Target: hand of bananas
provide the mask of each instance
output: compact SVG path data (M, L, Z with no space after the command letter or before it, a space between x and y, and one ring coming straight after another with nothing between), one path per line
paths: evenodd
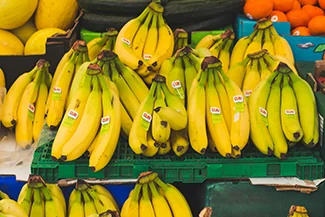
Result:
M291 146L302 140L307 147L313 147L318 143L319 137L319 130L318 115L314 93L307 82L296 74L284 63L280 63L275 71L264 80L260 82L252 93L248 101L250 112L251 138L258 150L262 153L268 155L274 154L277 158L285 159L288 149L288 145Z
M298 206L292 205L290 208L289 212L287 217L309 217L308 212L307 214L307 209L303 206Z
M158 176L157 173L148 172L140 175L137 183L127 199L124 204L121 211L121 217L192 217L192 213L190 208L185 198L179 190L173 185L164 183Z
M70 217L91 217L89 216L98 217L104 216L113 217L118 217L119 208L114 198L108 190L104 187L100 185L90 185L82 180L78 180L75 189L71 193L69 198L68 215Z
M31 175L28 180L28 181L22 188L18 198L18 202L26 214L31 217L51 217L49 216L66 217L66 203L62 192L60 188L55 184L48 184L43 181L41 177L35 175ZM18 216L23 216L22 214Z

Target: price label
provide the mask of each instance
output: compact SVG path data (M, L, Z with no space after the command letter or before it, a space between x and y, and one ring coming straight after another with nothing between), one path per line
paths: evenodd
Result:
M245 96L248 97L252 94L253 91L251 90L246 90L244 93Z
M28 107L28 117L30 120L34 120L35 106L33 104L29 104Z
M237 96L233 96L233 100L235 103L235 110L238 112L244 112L244 97L241 95L235 95Z
M149 60L153 57L152 56L151 54L144 54L143 56L144 60L148 61Z
M110 121L110 118L111 120L110 116L104 116L106 117L102 117L101 120L101 127L100 134L102 134L108 132L110 124L109 125Z
M148 131L150 127L150 124L152 119L152 115L146 112L145 111L142 115L142 121L143 119L142 124L142 128L143 126L145 130Z
M291 109L287 109L289 110L285 110L285 114L288 115L295 115L296 113L296 111Z
M126 38L122 38L122 42L127 45L130 46L131 45L131 41L130 40Z
M62 89L59 87L53 87L52 101L53 100L61 100L62 93Z
M178 96L182 99L184 99L185 95L184 88L183 90L182 83L178 80L173 81L171 82L172 86L176 91Z
M79 116L78 112L74 110L70 110L68 113L67 118L64 118L62 125L66 127L71 127L75 122L78 118Z
M68 114L69 117L75 120L77 119L79 115L77 111L71 110L70 110Z
M233 96L233 100L235 103L239 103L244 102L244 97L241 95L235 95L237 96Z
M221 110L220 108L216 107L210 107L210 111L212 115L212 118L213 124L220 123L222 121Z
M268 126L268 119L267 118L268 114L267 110L263 109L265 108L260 107L259 110L259 111L262 116L262 121L266 124L264 125Z

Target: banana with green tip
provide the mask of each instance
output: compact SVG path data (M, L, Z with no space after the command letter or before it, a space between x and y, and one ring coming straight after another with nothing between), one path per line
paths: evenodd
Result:
M179 57L176 57L173 67L170 71L168 77L167 75L166 83L168 88L172 94L178 96L180 100L184 103L185 101L185 95L186 91L184 71L185 71L183 65L183 61L181 56L177 56Z
M92 216L90 215L97 214L97 211L95 205L93 201L87 192L88 191L83 190L82 192L81 190L83 200L84 202L84 209L85 217Z
M33 200L32 207L31 205L30 217L45 217L45 203L42 199L42 196L41 189L40 189L36 188L38 189L34 189Z
M151 202L149 194L149 185L147 184L143 184L142 191L142 197L140 198L139 205L139 216L142 217L155 217L155 214L154 209Z
M76 189L74 189L74 194L72 195L70 195L69 202L69 217L73 217L77 216L84 217L85 215L84 209L84 205L81 191ZM73 198L70 197L73 196Z
M50 191L47 187L42 187L41 190L43 196L45 201L45 216L48 217L65 217L65 211L60 200L52 196L51 192Z
M133 191L132 195L130 195L126 201L125 201L121 210L121 217L139 217L139 204L140 194L142 187L142 185L137 183Z

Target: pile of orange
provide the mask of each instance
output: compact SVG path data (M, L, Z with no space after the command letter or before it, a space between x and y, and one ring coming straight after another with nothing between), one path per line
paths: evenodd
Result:
M268 18L272 20L272 22L290 22L292 30L292 35L308 36L309 35L320 35L325 36L325 0L246 0L244 8L244 14L250 19L254 20L258 20L264 18Z

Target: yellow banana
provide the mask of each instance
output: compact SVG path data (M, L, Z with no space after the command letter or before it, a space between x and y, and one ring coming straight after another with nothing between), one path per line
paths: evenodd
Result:
M246 55L250 54L260 51L262 48L262 42L263 34L263 30L258 30L257 34L247 48L246 52L245 52L244 56L248 56Z
M104 186L96 184L96 185L91 186L91 188L95 190L97 193L98 194L102 195L106 197L110 200L111 200L114 205L116 211L120 211L118 205L115 200L111 193L107 190Z
M219 54L219 59L222 63L222 67L225 73L227 73L230 65L230 50L233 43L233 39L229 38L224 42L225 44L225 45L222 49Z
M97 211L94 203L91 198L87 192L88 191L82 190L84 191L81 191L84 203L84 211L85 215L83 216L88 217L94 214L97 214Z
M153 139L158 142L164 142L168 140L170 136L171 130L171 128L167 120L162 119L160 115L154 110L153 112L152 129L151 127L152 135ZM155 103L154 108L161 107L166 107L166 104L164 99L162 95L162 92L160 84L158 84L156 92L156 99Z
M46 121L49 128L54 128L58 127L64 113L65 105L68 94L69 88L75 72L75 63L79 53L73 53L70 59L64 66L61 71L58 72L59 74L56 80L52 81L54 82L53 89L50 90L50 93L48 99L48 108Z
M243 60L232 65L226 74L231 79L241 88L242 88L242 86L246 73L247 66L251 59L249 56L246 56Z
M74 192L74 200L69 200L69 207L70 205L69 213L69 217L73 217L78 216L82 217L85 216L84 207L83 198L82 200L82 195L81 191L75 189ZM70 197L71 199L71 194Z
M156 155L157 154L160 147L160 143L156 142L152 136L151 130L149 129L147 133L147 148L145 152L143 152L143 155L147 157L152 157Z
M46 185L47 187L50 191L53 197L55 197L60 201L64 211L64 215L66 215L66 202L62 191L58 185L56 184L51 184L47 183Z
M48 217L65 217L65 212L61 203L60 200L59 200L51 195L51 193L47 187L42 187L41 190L43 196L45 201L45 216Z
M167 154L171 151L171 147L170 140L167 140L167 141L160 143L160 147L158 151L159 156L160 155L164 155Z
M137 183L133 191L132 195L130 195L128 199L125 201L121 210L121 217L140 217L139 212L139 201L142 185Z
M31 207L33 200L33 189L29 187L28 188L28 183L26 183L21 190L17 201L20 206L29 217L29 213L30 214Z
M195 78L197 74L197 71L195 67L195 63L194 63L190 60L188 56L184 56L183 59L184 66L185 68L184 72L185 76L184 75L185 79L186 94L187 98L189 96L189 92L192 85L193 81Z
M184 103L185 99L185 87L186 89L185 82L185 78L184 73L183 62L182 57L178 56L175 60L173 67L170 71L166 81L167 86L170 92L174 95L178 96L180 100Z
M30 216L31 217L45 217L45 204L43 200L42 201L42 196L41 189L36 188L35 190L34 188L33 203L31 207Z
M173 215L168 204L168 203L164 197L165 196L160 195L154 182L149 182L148 186L149 185L152 197L151 196L151 201L155 216L156 217L173 217Z
M59 160L61 156L63 146L67 143L74 134L79 125L84 113L86 104L89 97L91 91L92 79L92 75L85 74L82 79L79 87L74 98L68 108L63 118L62 123L59 128L56 136L53 142L51 155L53 159ZM91 66L88 70L92 70Z
M221 102L218 95L217 91L214 85L214 73L218 73L213 68L208 71L208 82L206 88L206 119L209 132L212 139L219 153L224 157L231 157L232 148L230 140L230 137L226 122L223 116L223 111L221 107Z
M17 121L17 113L19 105L20 102L26 88L32 81L38 68L36 65L30 72L26 72L19 76L11 86L8 91L4 100L2 116L2 124L7 128L11 128L15 126Z
M139 216L142 217L155 217L155 214L154 209L151 202L149 194L149 188L148 184L144 184L142 188L142 197L140 198L139 205Z
M286 137L289 141L296 142L301 141L299 140L303 137L303 133L299 120L299 113L297 105L297 100L294 91L290 85L289 82L289 77L284 75L281 93L281 122L283 131ZM284 71L288 71L289 68L284 68L283 72Z
M44 70L42 67L37 73L35 78L26 88L21 98L18 109L17 114L17 121L15 129L16 141L19 146L23 148L30 148L33 142L33 122L35 114L35 104L37 97L38 91L44 75Z
M243 83L242 90L247 100L248 100L251 94L261 80L261 78L258 66L258 59L253 59L252 62L252 64L250 68L246 73Z
M269 131L267 127L268 127L268 116L269 114L266 108L271 87L274 78L279 74L275 72L275 73L271 74L268 78L260 82L256 88L253 92L248 102L249 103L250 121L251 130L250 134L251 138L258 150L262 153L266 155L271 155L274 149L274 145Z
M0 87L6 87L5 76L3 71L0 67Z
M112 41L108 41L113 39L114 43L115 41L118 33L114 28L110 28L102 37L92 39L91 41L87 43L89 58L92 62L104 48L105 49L113 50L111 46L112 46L111 42Z
M256 27L255 29L249 36L239 39L235 45L232 51L230 65L231 67L235 64L242 61L247 55L246 54L248 47L256 35L258 31Z
M169 74L171 70L173 67L176 57L174 56L169 58L168 58L164 60L163 61L161 65L161 67L159 71L159 75L164 76L167 80L169 75Z
M260 58L258 59L259 63L260 74L261 80L262 80L266 79L271 73L272 75L272 71L268 70L270 69L268 68L264 58Z
M1 213L5 214L5 216L9 216L22 217L28 217L28 216L25 212L18 204L16 201L9 199L2 199L0 202L0 207ZM43 216L41 215L40 215L38 216ZM30 216L32 216L31 214Z
M269 28L268 28L264 30L264 42L262 48L263 49L267 50L271 55L274 55L275 54L275 50L274 45L271 38L271 33Z
M199 41L200 42L196 45L195 49L200 48L206 48L210 49L216 42L217 41L221 39L221 35L220 34L216 35L209 34L205 36Z
M144 44L142 59L143 57L144 61L146 61L150 60L150 59L155 52L157 47L158 41L158 36L159 38L158 31L158 26L157 28L158 22L158 15L156 11L155 13L153 13L151 24L150 26L146 40Z
M110 90L109 86L105 83L104 75L98 75L102 91L102 98L103 116L101 120L101 125L98 140L90 156L89 162L89 166L93 172L98 171L105 167L109 162L115 151L119 138L121 126L121 114L120 103L118 94Z
M152 119L153 108L154 108L155 95L157 84L156 82L153 82L149 91L149 94L145 100L141 103L139 108L134 119L133 118L133 123L130 132L128 141L131 148L136 154L140 154L146 151L147 147L147 131L149 130Z
M273 153L277 158L281 159L285 159L288 149L288 147L285 136L284 136L281 125L280 109L281 107L281 92L282 74L280 74L275 78L275 82L272 85L271 89L267 103L266 109L267 113L267 116L268 130L272 139L274 145L274 149Z
M174 54L179 50L187 46L188 46L188 33L183 29L176 29L174 32L174 52L173 52Z
M63 146L61 155L61 159L65 161L69 161L74 160L80 157L87 149L95 137L99 127L102 113L102 105L101 100L102 94L100 89L100 85L97 76L93 76L92 82L93 88L87 100L84 111L79 124L73 135L71 137Z
M45 110L46 102L48 95L48 88L45 82L40 84L39 90L36 102L35 109L36 109L35 112L33 124L33 139L34 141L38 141L38 139L42 130L45 120Z
M185 154L188 150L190 145L189 142L188 134L188 130L186 127L185 129L178 131L176 131L172 130L170 137L170 141L172 148L172 149L177 156L181 156Z
M190 208L185 198L179 190L174 186L170 184L167 184L163 183L158 177L153 181L155 181L160 188L161 188L168 203L172 212L173 216L174 217L192 217L192 213Z

